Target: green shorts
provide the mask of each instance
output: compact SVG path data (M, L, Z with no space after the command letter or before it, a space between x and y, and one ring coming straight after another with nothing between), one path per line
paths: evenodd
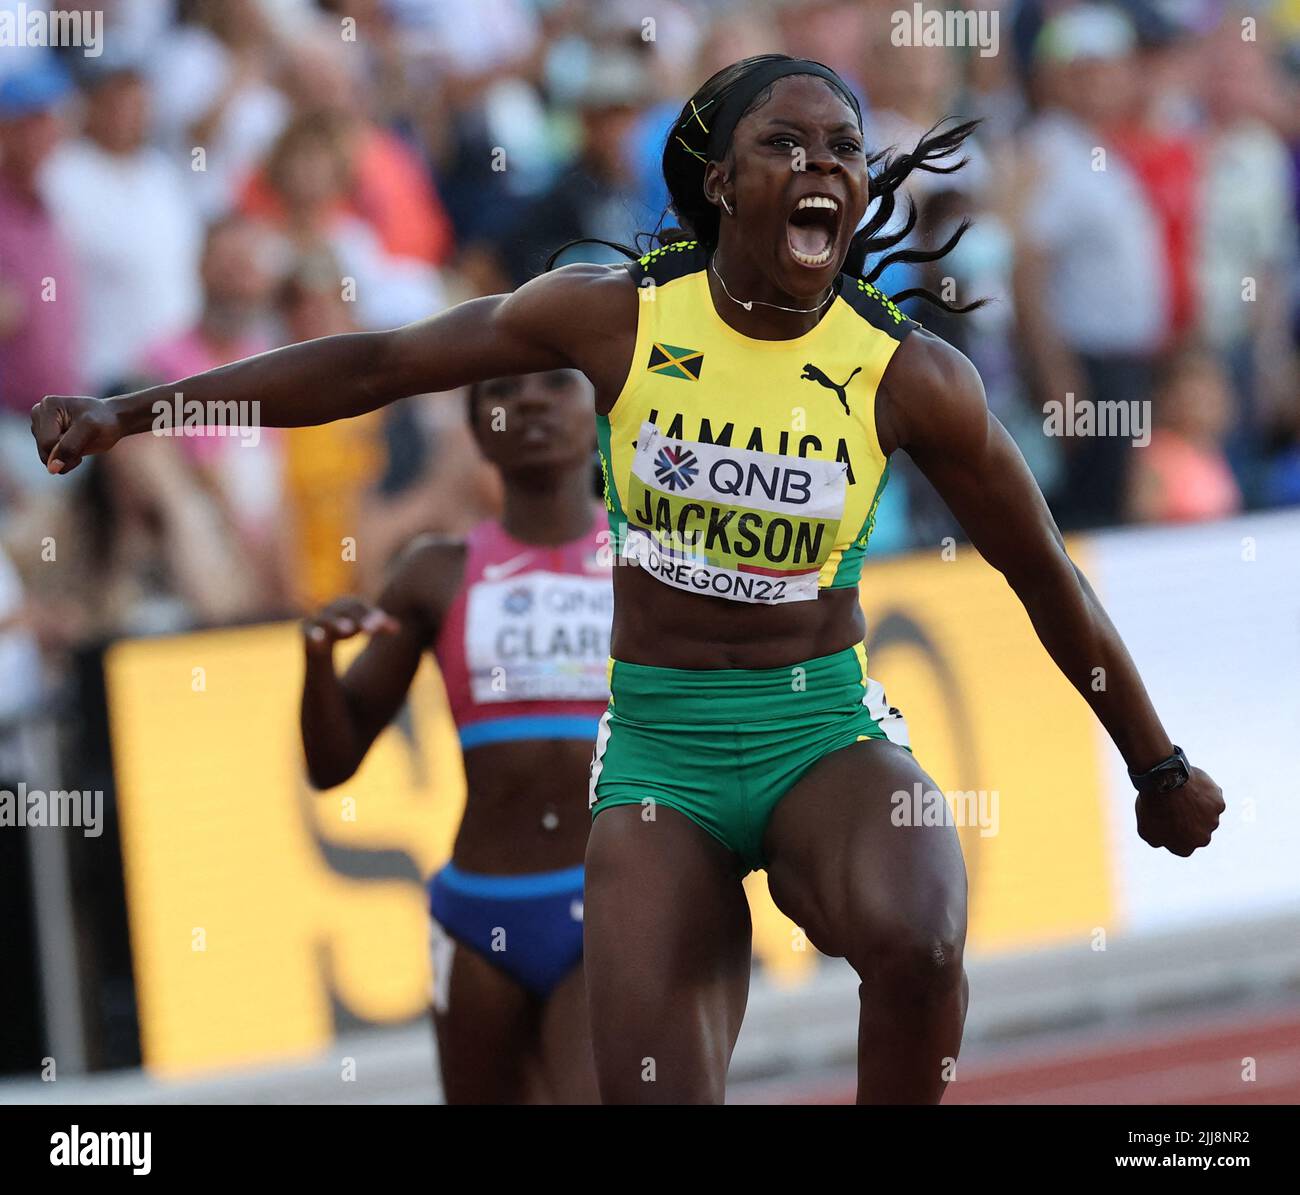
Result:
M907 726L898 710L888 706L882 687L865 674L865 650L860 646L784 668L756 670L681 670L610 661L611 701L600 722L591 771L589 805L594 815L618 805L662 805L684 814L739 856L748 870L765 867L762 838L775 806L812 764L827 754L858 741L881 738L909 748Z

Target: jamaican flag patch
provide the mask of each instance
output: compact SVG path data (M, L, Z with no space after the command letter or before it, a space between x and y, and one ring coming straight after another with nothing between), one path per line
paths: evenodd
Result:
M684 380L699 380L704 357L702 351L655 342L652 346L647 368L651 372Z

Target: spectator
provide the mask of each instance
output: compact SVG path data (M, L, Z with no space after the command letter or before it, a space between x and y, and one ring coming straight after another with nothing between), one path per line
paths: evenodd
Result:
M977 52L967 57L967 89L963 106L964 114L982 120L981 135L989 149L1012 140L1024 122L1029 100L1021 85L1018 69L1014 24L1008 22L1005 6L1001 11L1000 37L1002 43L1000 52L986 55ZM1020 14L1026 8L1023 3L1015 6L1015 11Z
M865 114L869 107L863 85L862 66L866 60L868 40L872 29L888 23L888 16L878 9L874 14L870 6L857 0L779 0L774 9L785 51L797 57L805 57L825 63L835 69L854 91Z
M396 0L315 0L326 17L318 22L322 29L343 29L343 22L354 22L358 34L356 43L347 48L363 60L356 72L365 81L367 92L366 114L379 125L411 131L418 137L418 128L424 115L441 124L446 121L430 79L428 61L433 49L420 23L424 13L424 0L406 8Z
M1206 169L1199 198L1204 214L1196 258L1198 295L1201 305L1200 333L1228 370L1237 404L1228 441L1229 458L1249 500L1259 498L1265 428L1286 416L1295 399L1288 297L1296 261L1296 227L1291 205L1291 169L1286 145L1265 119L1272 91L1281 89L1274 68L1257 44L1246 43L1233 31L1223 31L1207 39L1200 74L1201 91L1208 120L1204 149Z
M881 26L868 69L870 108L868 134L870 150L910 151L928 130L957 111L958 64L949 49L937 46L894 46L889 40L886 26ZM978 193L986 183L988 168L977 141L971 138L961 152L938 162L947 169L966 159L959 176L917 171L908 181L891 225L884 231L900 231L908 217L904 197L916 205L919 214L918 229L923 231L944 219L943 210L955 189L967 194ZM896 293L921 283L921 271L902 262L887 269L877 282L886 293Z
M359 535L359 518L366 492L381 474L383 464L382 413L297 430L285 440L285 501L282 514L282 546L295 587L295 604L303 608L321 605L330 595L356 590L356 563L370 547ZM341 297L339 286L340 266L327 250L318 247L302 254L280 286L275 302L282 321L285 343L356 331L355 308Z
M266 228L236 213L214 223L207 232L200 270L204 299L202 315L193 327L150 348L141 359L142 385L178 380L268 349L275 343L270 326L271 299L280 271L281 248ZM256 443L238 436L215 433L184 438L177 442L223 508L228 524L236 530L242 553L259 574L268 609L280 608L289 591L276 527L282 499L282 438L277 428L261 428Z
M160 142L177 161L191 164L186 173L197 209L206 218L217 217L234 203L247 175L253 171L289 117L289 102L269 81L275 49L270 26L257 0L190 0L181 6L188 19L157 47L149 69L157 104ZM203 169L194 169L190 159L194 148L204 149Z
M867 90L871 106L869 137L872 149L894 147L909 151L928 129L957 110L957 96L960 80L957 61L948 49L936 46L894 46L885 36L874 48ZM909 193L916 197L946 187L948 181L944 175L922 173L910 181ZM968 141L963 153L943 160L942 165L950 165L962 156L971 157L973 145ZM985 168L982 160L972 160L966 168L979 175Z
M32 459L29 429L29 409L46 393L77 394L83 389L76 306L76 275L68 248L39 192L37 175L61 135L57 107L70 88L63 72L51 62L38 60L21 72L0 77L0 490L10 483L26 485L41 469Z
M1045 110L1027 131L1027 148L1034 177L1026 189L1023 209L1013 224L1020 231L1014 285L1021 344L1039 400L1064 402L1070 393L1076 408L1102 399L1132 406L1148 397L1153 356L1165 339L1169 321L1160 227L1137 178L1113 146L1108 146L1105 132L1131 110L1135 86L1134 33L1126 17L1112 9L1085 4L1052 18L1042 30L1035 51ZM1065 486L1057 507L1058 518L1069 528L1102 524L1119 519L1126 489L1129 439L1100 435L1069 441Z
M1167 300L1167 338L1173 343L1195 329L1198 313L1193 264L1200 224L1199 196L1202 166L1192 134L1181 124L1174 83L1191 54L1190 39L1173 26L1162 26L1151 35L1160 39L1142 47L1136 57L1130 108L1104 129L1108 143L1123 155L1144 190L1148 204L1159 222L1159 239Z
M61 130L56 108L70 89L62 70L52 63L0 80L0 346L3 350L4 369L0 372L0 406L24 417L44 393L79 393L80 383L76 347L74 275L66 245L38 191L38 172L57 145Z
M484 0L469 6L458 0L394 0L394 9L413 32L425 33L435 74L431 82L444 116L436 128L425 128L425 138L435 158L442 190L461 243L496 240L514 223L523 207L540 193L552 176L555 156L541 93L548 51L554 48L559 58L572 40L564 36L564 21L576 23L581 15L572 3L561 3L544 18L557 23L555 47L548 46L539 6L527 0Z
M351 213L345 200L351 188L351 163L347 151L348 124L335 114L322 111L294 119L277 141L266 164L266 177L280 217L279 226L301 252L327 249L342 267L335 286L357 305L359 327L388 328L428 316L446 305L438 274L425 261L388 255L371 227Z
M141 358L143 368L155 378L166 381L185 377L270 348L270 300L276 281L283 249L267 228L235 212L211 224L206 233L198 270L204 301L198 321L182 332L150 346Z
M1182 522L1221 518L1237 512L1241 506L1241 495L1225 456L1223 442L1231 414L1231 402L1226 379L1213 354L1198 349L1182 351L1172 359L1156 394L1155 412L1156 424L1149 445L1137 451L1129 499L1129 518L1141 522Z
M417 154L401 139L368 118L363 87L353 70L357 55L348 56L340 39L317 29L298 35L287 45L283 82L296 118L319 115L332 118L347 165L347 187L337 202L348 214L371 225L387 255L441 265L449 259L453 248L450 222ZM264 170L249 179L240 204L247 213L275 219L287 217L282 198Z
M604 56L594 63L578 101L582 125L582 148L578 158L526 214L511 236L504 239L507 256L504 264L515 286L539 273L551 253L572 239L591 237L631 245L638 231L654 227L658 215L636 201L636 181L631 141L638 117L651 97L650 80L639 58L627 51ZM578 246L570 260L623 260L614 250L603 251L599 245Z
M769 51L780 42L775 27L765 13L729 1L726 7L714 13L713 24L691 30L695 53L681 63L675 54L655 53L651 66L657 80L658 100L639 119L631 135L630 147L636 175L638 201L657 218L668 207L668 194L662 178L662 157L666 140L682 106L682 96L691 94L701 82L738 60ZM664 225L671 226L673 221L670 213Z
M243 560L236 539L212 497L186 463L175 441L145 436L125 441L109 456L95 458L79 469L70 491L32 504L13 524L8 540L34 603L42 610L46 641L52 646L72 647L127 635L168 633L256 617L262 613L256 579ZM33 550L46 536L58 545L56 558L37 561Z
M56 149L46 167L41 187L63 235L71 242L75 265L80 274L84 335L84 375L93 390L101 390L131 369L147 346L190 325L199 312L198 261L201 229L177 167L148 143L150 98L145 79L135 67L118 64L96 69L85 89L84 138Z

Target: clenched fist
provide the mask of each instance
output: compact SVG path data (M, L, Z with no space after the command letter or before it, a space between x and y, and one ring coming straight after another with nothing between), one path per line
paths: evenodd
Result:
M31 409L31 428L41 460L52 474L68 473L79 465L84 456L106 452L114 446L124 433L118 416L108 400L82 396L50 396L45 397Z
M1200 768L1192 768L1187 783L1169 792L1139 794L1136 803L1138 835L1152 847L1164 847L1176 855L1186 857L1197 849L1208 845L1226 806L1219 786Z

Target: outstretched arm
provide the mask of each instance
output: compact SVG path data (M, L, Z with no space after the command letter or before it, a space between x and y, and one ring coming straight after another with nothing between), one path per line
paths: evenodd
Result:
M84 456L108 450L123 436L149 431L154 424L158 403L170 408L177 392L208 409L256 410L260 425L283 427L315 425L360 415L409 395L448 390L491 377L569 367L592 373L592 354L627 322L635 296L625 272L601 266L575 265L538 277L511 294L475 299L419 322L391 331L330 336L281 348L172 383L105 400L66 396L47 396L32 410L32 429L42 461L52 473L70 472Z
M1171 755L1174 748L1155 711L1131 657L1088 582L1067 555L1062 538L1034 480L1011 437L989 411L978 374L964 355L926 333L914 333L900 348L886 375L878 423L884 448L903 447L942 496L983 557L1003 574L1024 606L1038 636L1057 666L1087 701L1132 771L1143 772ZM1139 834L1148 842L1182 855L1208 843L1223 806L1218 788L1203 771L1194 768L1191 780L1176 793L1138 799Z

